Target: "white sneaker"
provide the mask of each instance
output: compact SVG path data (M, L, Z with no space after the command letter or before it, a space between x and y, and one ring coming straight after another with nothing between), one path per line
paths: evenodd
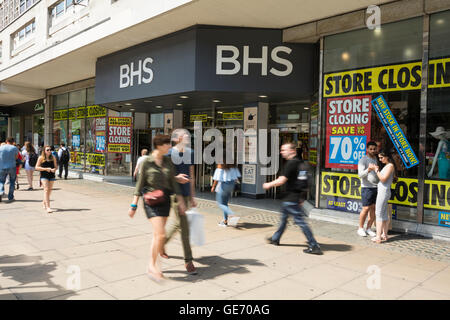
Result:
M364 229L363 228L359 228L357 232L358 235L362 237L366 237L367 235Z
M374 237L376 236L376 233L370 229L366 229L365 231L369 236Z

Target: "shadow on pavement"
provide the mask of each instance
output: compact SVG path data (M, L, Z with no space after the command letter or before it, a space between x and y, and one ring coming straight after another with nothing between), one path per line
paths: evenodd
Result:
M91 211L91 209L65 209L53 208L51 209L55 211L53 212L68 212L73 211L77 212L82 211Z
M206 256L194 260L194 261L207 266L199 266L196 263L196 267L198 274L196 275L186 275L184 271L182 276L168 277L171 280L187 282L194 282L197 280L210 280L227 273L233 273L237 274L250 273L246 266L265 266L265 264L255 259L228 259L218 256ZM175 273L179 274L181 271L173 271L169 270L164 272L164 274L168 274Z
M42 202L42 200L28 200L24 199L26 200L23 199L19 200L17 199L13 202Z
M342 252L349 251L353 248L352 247L351 245L341 244L325 244L319 243L320 247L323 252L330 251L335 251ZM308 247L308 245L306 244L284 244L280 243L279 246L294 247Z
M265 224L251 223L245 222L243 223L238 223L236 229L241 229L246 230L244 229L249 229L264 228L270 227L274 226L270 224Z
M18 295L20 300L40 300L65 295L65 299L76 294L75 291L69 290L50 281L53 277L50 273L56 270L56 262L40 263L42 256L29 256L23 255L10 256L6 255L0 256L0 278L12 280L14 284L8 285L2 285L2 289L15 289L21 292L13 293L17 297ZM1 301L3 295L0 296Z

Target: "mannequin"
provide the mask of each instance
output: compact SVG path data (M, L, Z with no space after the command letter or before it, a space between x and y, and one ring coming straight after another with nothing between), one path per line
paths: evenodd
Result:
M428 177L432 176L437 161L438 164L438 175L439 179L443 179L450 180L450 161L447 157L447 155L450 151L450 143L447 139L450 137L450 132L446 131L443 127L437 127L435 132L429 132L433 137L440 140L434 157L431 169L428 173Z

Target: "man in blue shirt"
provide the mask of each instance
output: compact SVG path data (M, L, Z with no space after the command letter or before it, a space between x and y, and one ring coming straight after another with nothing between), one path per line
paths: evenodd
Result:
M171 156L176 172L176 179L179 184L186 206L186 210L197 205L194 198L195 194L194 173L194 154L192 149L188 148L189 140L189 132L184 129L175 129L172 135L172 140L176 145L172 148L170 150L168 155ZM181 236L184 254L186 271L190 274L196 274L196 268L194 267L189 235L189 226L186 214L181 214L178 210L178 206L173 206L177 218L171 220L166 231L166 244L176 231L181 229ZM162 258L168 258L167 254L163 253Z
M12 144L14 144L14 139L11 137L7 137L6 144L0 147L0 202L4 191L4 186L7 176L9 175L10 184L8 196L9 201L14 201L14 193L16 177L16 160L18 157L18 148Z

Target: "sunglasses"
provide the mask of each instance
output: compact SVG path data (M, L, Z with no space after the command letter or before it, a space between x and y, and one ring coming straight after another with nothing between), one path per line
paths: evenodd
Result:
M44 151L51 151L51 149L47 149Z

